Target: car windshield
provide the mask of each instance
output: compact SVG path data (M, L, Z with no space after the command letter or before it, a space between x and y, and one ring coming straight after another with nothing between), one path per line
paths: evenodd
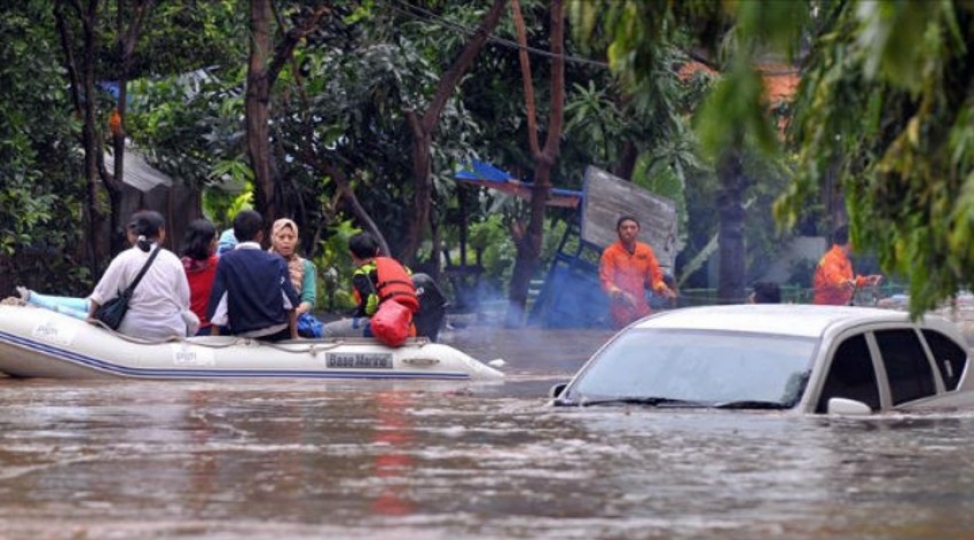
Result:
M763 405L780 404L785 407L795 406L801 396L807 381L816 344L816 339L751 333L684 331L649 329L630 329L597 354L561 397L567 404L626 403L673 403L677 401L698 405L759 408Z

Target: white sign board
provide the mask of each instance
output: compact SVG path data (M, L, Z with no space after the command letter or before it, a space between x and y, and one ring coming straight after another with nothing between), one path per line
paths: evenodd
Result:
M586 169L584 180L584 199L582 212L581 235L584 241L600 246L605 247L617 241L616 222L623 215L635 216L641 227L638 240L651 246L662 268L673 269L678 250L677 239L677 211L675 201L653 194L633 183L622 179L598 168L591 166Z

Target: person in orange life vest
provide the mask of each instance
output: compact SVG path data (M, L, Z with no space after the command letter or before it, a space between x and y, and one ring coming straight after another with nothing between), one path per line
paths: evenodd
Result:
M638 319L650 314L650 307L643 292L647 289L671 299L675 298L676 294L665 282L657 260L650 246L636 240L641 226L633 216L622 216L617 222L616 228L619 240L605 249L601 256L599 264L599 276L602 288L609 295L611 319L614 327L619 329Z
M855 275L849 257L851 250L848 226L844 225L834 231L832 248L826 252L817 265L813 279L814 298L813 303L819 305L849 305L852 301L855 289L863 286L879 284L882 279L881 275L871 275L867 276Z
M415 336L415 328L412 322L412 315L420 307L416 291L408 269L392 258L381 256L378 242L368 231L354 234L349 240L349 247L353 262L356 267L352 277L353 292L357 305L350 319L345 319L326 324L323 331L324 337L373 337L369 319L375 315L382 303L389 301L394 301L406 307L410 311L409 324L409 336Z

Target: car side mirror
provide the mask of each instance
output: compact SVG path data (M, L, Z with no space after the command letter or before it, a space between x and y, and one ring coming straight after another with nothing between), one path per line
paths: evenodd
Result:
M836 397L828 399L827 408L827 414L850 415L870 415L872 411L869 405L859 401L846 398Z
M553 399L558 398L565 389L567 387L567 383L557 383L550 388L549 393L549 397Z

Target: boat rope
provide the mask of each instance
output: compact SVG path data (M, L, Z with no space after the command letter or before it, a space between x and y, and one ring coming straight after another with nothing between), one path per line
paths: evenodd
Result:
M233 347L241 344L248 345L257 344L261 346L275 349L283 352L314 355L320 352L325 352L349 344L376 344L375 340L371 338L346 337L291 341L285 342L275 342L263 341L254 338L233 336L218 336L220 337L233 338L221 343L212 343L201 341L190 341L188 337L174 336L157 339L147 339L123 334L113 330L102 322L97 320L87 320L91 324L99 326L123 340L134 344L156 345L168 343L181 343L208 348L219 349ZM421 347L431 342L425 337L412 338L408 343ZM305 347L295 348L296 345Z

